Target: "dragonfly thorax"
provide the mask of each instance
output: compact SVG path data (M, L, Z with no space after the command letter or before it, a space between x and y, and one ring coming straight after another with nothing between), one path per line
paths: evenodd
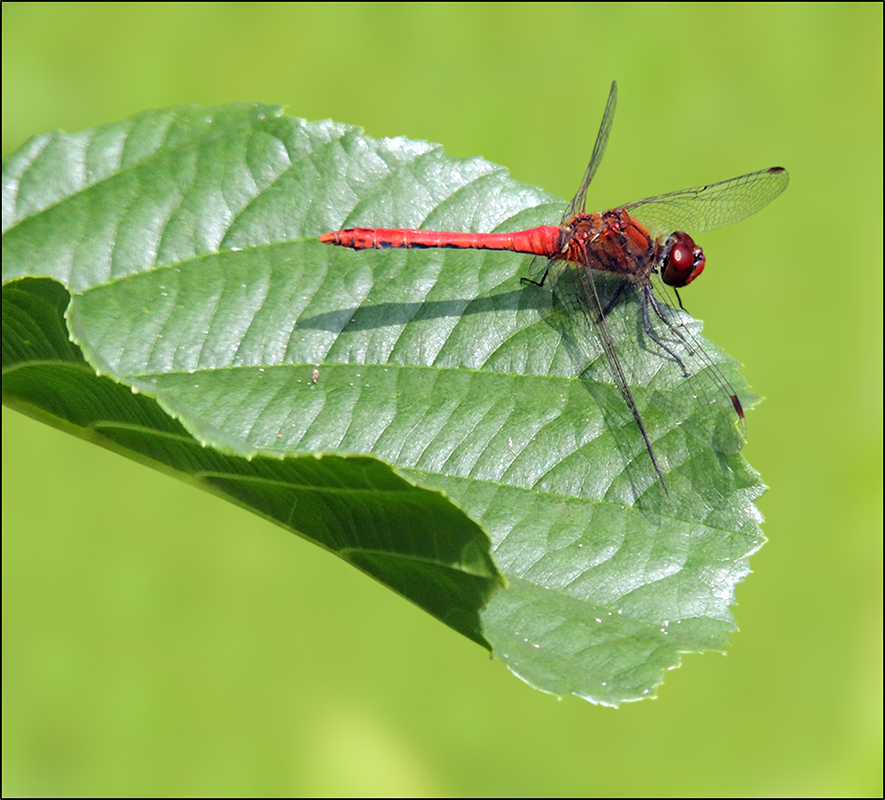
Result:
M563 225L561 242L562 258L580 266L620 276L625 279L643 283L647 282L655 268L656 264L661 263L661 246L643 226L621 208L600 213L581 213Z

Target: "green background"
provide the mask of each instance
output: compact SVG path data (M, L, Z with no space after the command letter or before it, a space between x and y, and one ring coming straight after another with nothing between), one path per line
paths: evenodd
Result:
M749 415L746 456L771 488L760 503L769 544L751 560L754 573L738 588L737 633L727 656L688 656L652 700L613 709L538 694L487 658L483 650L327 553L204 493L3 408L4 794L635 795L881 795L882 5L484 5L3 5L3 154L11 153L31 135L58 128L73 132L157 106L255 101L286 104L291 115L358 124L371 134L439 141L453 157L480 155L508 167L514 177L569 199L585 168L611 80L619 80L619 106L609 147L587 203L596 209L780 164L792 173L788 192L752 220L703 236L708 270L682 297L710 338L742 361L752 388L768 400Z

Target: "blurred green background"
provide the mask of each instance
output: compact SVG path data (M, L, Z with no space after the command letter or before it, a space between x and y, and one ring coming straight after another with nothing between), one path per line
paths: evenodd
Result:
M612 78L619 81L619 106L608 151L587 203L596 209L780 164L790 170L792 183L784 196L751 220L703 236L708 271L682 295L711 338L742 361L752 388L768 400L749 415L746 456L771 488L761 502L769 544L751 560L754 573L738 588L737 633L727 657L692 655L668 677L656 700L610 709L534 692L468 641L322 550L182 483L3 409L3 795L210 795L881 796L882 20L882 5L306 4L2 4L3 154L8 155L32 135L58 128L73 132L158 106L256 101L286 104L292 116L355 123L375 137L403 135L442 143L454 157L480 155L508 167L516 178L570 199L586 165Z

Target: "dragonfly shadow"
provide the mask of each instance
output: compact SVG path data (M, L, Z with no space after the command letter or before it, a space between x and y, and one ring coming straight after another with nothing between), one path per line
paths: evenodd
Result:
M614 368L591 312L575 302L574 269L566 268L551 276L544 287L525 285L479 296L429 300L344 303L325 311L298 318L295 329L323 336L316 358L321 359L334 339L387 328L405 328L416 323L476 316L513 315L530 310L534 322L543 322L555 331L567 366L564 373L572 375L587 395L586 430L601 429L601 434L590 439L577 432L586 461L599 473L589 478L586 496L657 508L667 496L629 403L615 378ZM683 462L674 459L673 450L697 423L697 412L687 407L682 396L674 398L668 390L682 379L679 364L650 338L644 329L638 293L628 285L605 319L626 382L663 473ZM595 283L602 305L615 294L623 281L615 276L599 275ZM727 432L733 434L734 426L726 415Z
M530 309L541 310L550 303L542 298L527 298L522 290L513 290L486 295L482 297L468 297L434 301L394 302L382 302L365 305L352 305L302 318L297 321L296 328L318 330L331 333L346 331L353 333L381 328L404 326L418 321L460 317L497 312Z

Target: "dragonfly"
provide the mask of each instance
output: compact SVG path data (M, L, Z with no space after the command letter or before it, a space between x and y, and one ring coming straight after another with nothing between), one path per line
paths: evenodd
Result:
M613 81L591 157L577 193L567 207L558 226L546 225L516 232L478 233L376 228L348 228L320 235L319 241L356 250L399 248L448 248L503 251L535 255L542 265L531 269L535 277L524 277L521 282L542 287L553 277L565 308L575 312L587 322L583 327L601 343L611 375L640 432L655 473L665 493L669 494L665 478L618 354L607 321L627 289L632 287L638 295L643 327L647 336L676 363L687 380L702 369L712 375L718 391L727 395L737 423L743 425L744 411L737 393L686 327L673 321L677 315L669 300L668 286L675 292L680 309L684 310L678 291L696 279L705 268L705 255L688 231L696 234L733 224L760 211L785 191L790 177L783 167L773 167L715 183L642 199L599 213L586 211L586 195L607 147L617 101L617 84ZM669 344L655 329L654 319L667 327ZM614 290L600 276L615 276ZM656 294L655 281L661 284Z

